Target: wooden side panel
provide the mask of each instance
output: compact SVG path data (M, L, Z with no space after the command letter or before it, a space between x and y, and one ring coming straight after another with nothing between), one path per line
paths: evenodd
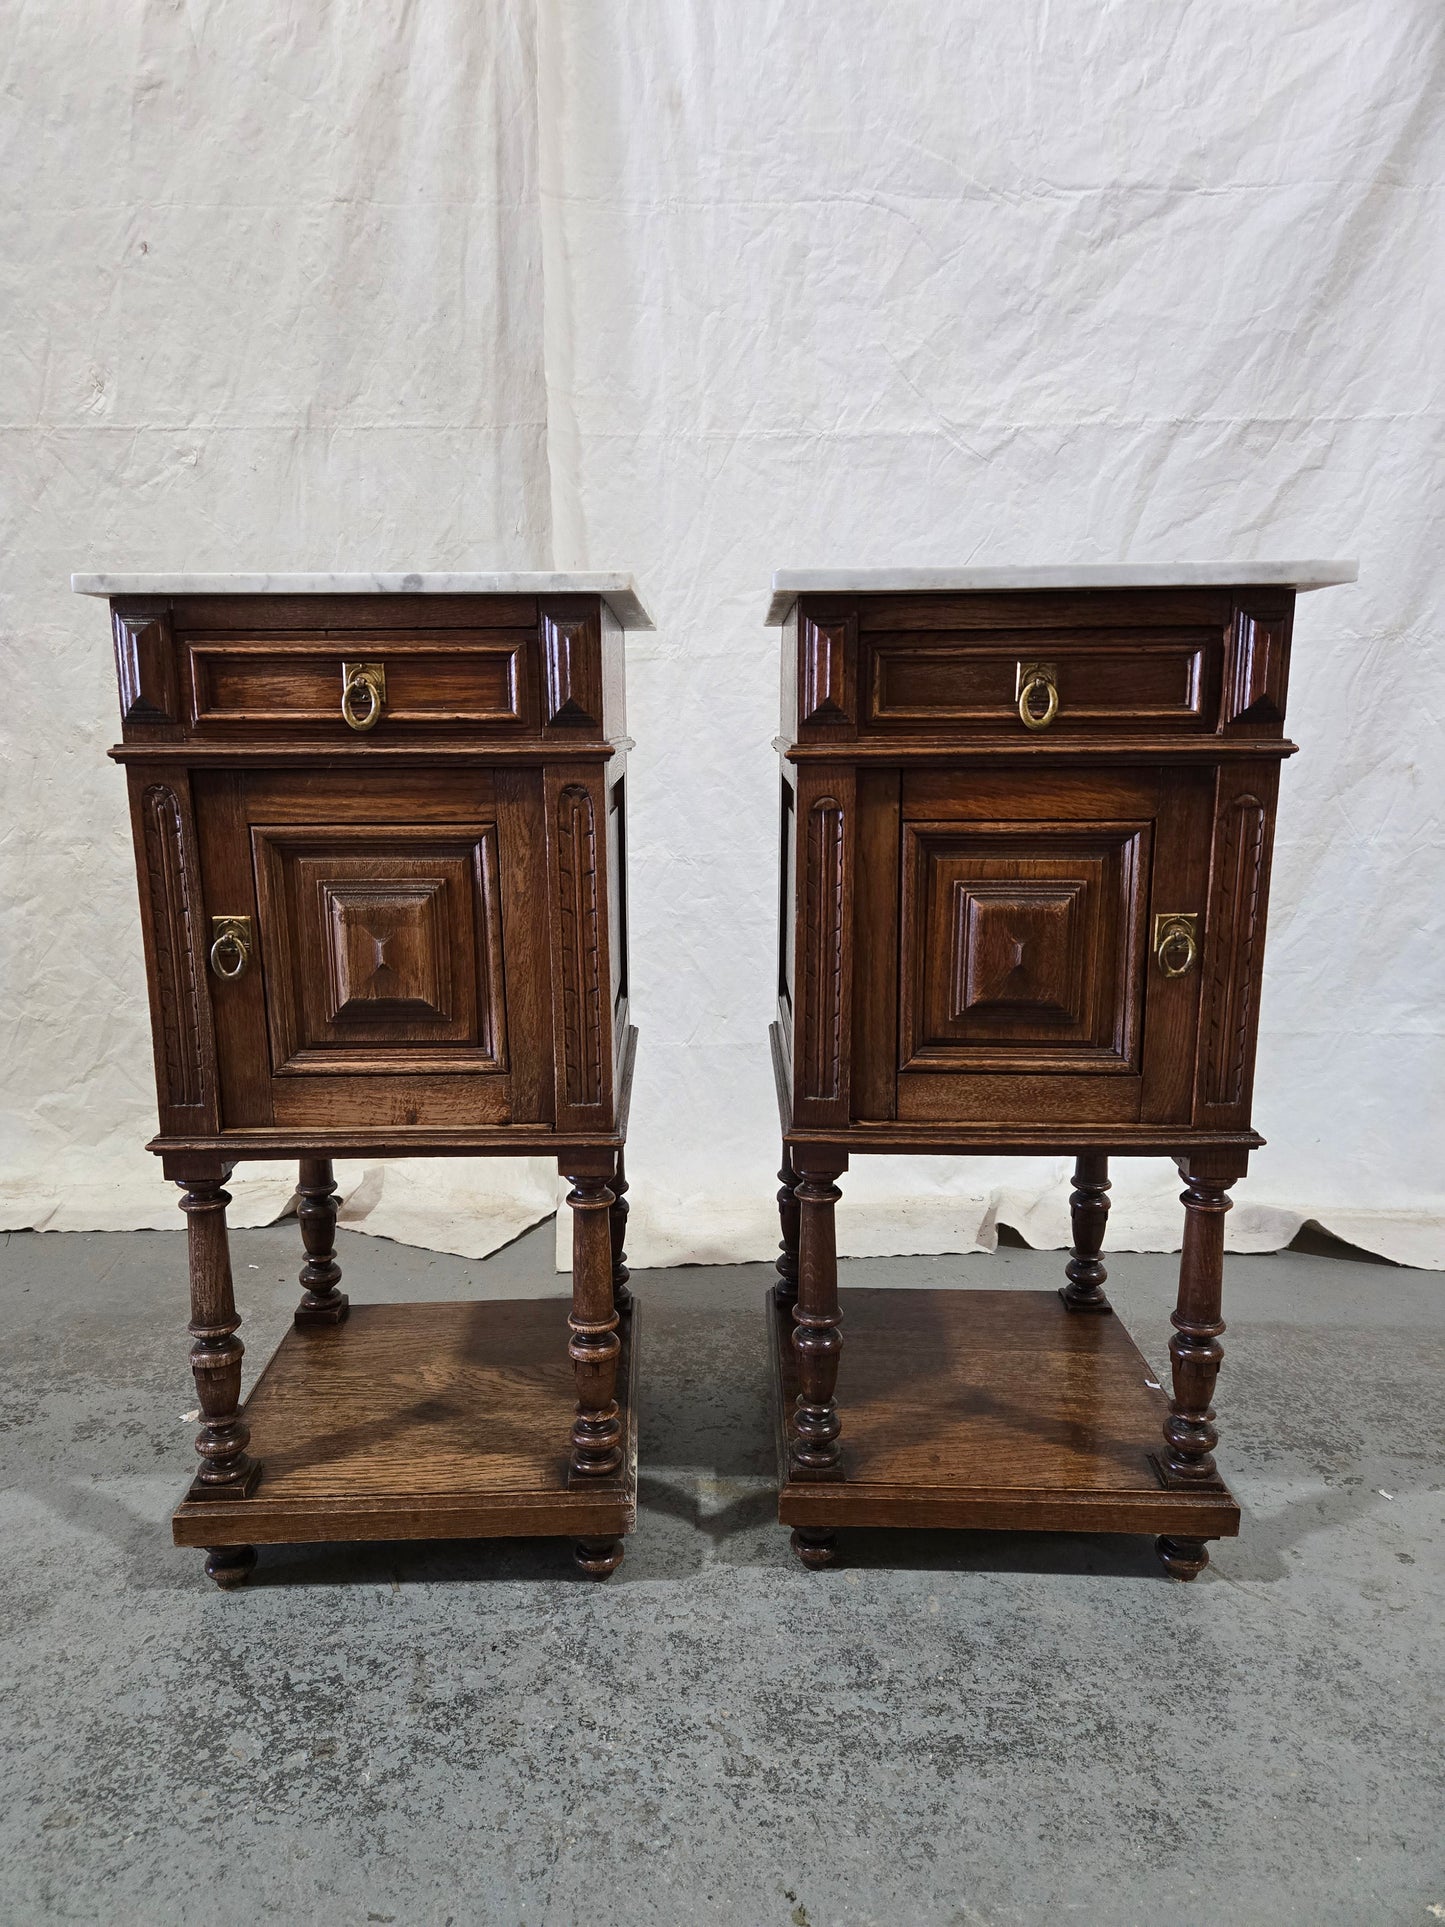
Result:
M615 743L627 736L627 723L625 676L625 631L609 604L601 600L599 607L602 665L603 705L602 713L604 733L608 740Z
M1196 1084L1196 1121L1214 1128L1248 1123L1252 1097L1278 778L1277 766L1261 764L1251 767L1222 767L1217 776L1208 917L1203 948L1203 998Z
M896 1115L897 1102L900 898L901 778L897 769L860 770L857 777L857 850L854 926L853 1041L851 1105L853 1117L884 1121Z
M613 1116L611 964L606 916L607 862L605 773L590 764L556 764L545 771L553 969L556 1066L555 1114L559 1131L608 1129Z
M628 916L626 857L627 825L627 789L625 767L620 757L609 764L606 779L607 799L607 893L609 981L612 1003L613 1071L615 1081L620 1071L628 1024L629 1003Z
M788 745L796 739L798 728L799 697L798 686L798 637L799 603L795 599L781 627L780 634L780 659L781 679L780 702L780 741Z
M160 1125L168 1133L215 1129L218 1115L215 1042L207 983L208 955L204 900L189 779L183 771L148 771L144 765L131 765L128 777L149 994Z
M780 774L778 971L777 995L778 1021L787 1058L791 1065L793 1042L797 934L796 895L797 856L795 779L790 766L783 761Z
M800 773L796 805L797 868L796 872L797 944L794 1016L794 1121L802 1125L845 1124L849 1116L854 908L853 903L856 778L851 768Z
M539 769L498 770L494 777L499 834L504 971L514 1122L550 1122L554 1116L554 1022L548 891L547 831L543 776Z

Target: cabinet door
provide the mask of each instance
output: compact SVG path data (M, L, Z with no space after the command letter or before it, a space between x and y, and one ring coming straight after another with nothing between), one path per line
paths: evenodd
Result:
M897 880L864 882L859 913L877 919L881 890L896 904L896 1025L863 1019L858 1034L895 1045L890 1078L880 1062L862 1064L854 1095L876 1107L893 1099L897 1119L918 1122L1188 1122L1199 999L1198 966L1168 976L1151 954L1153 921L1164 913L1203 917L1208 884L1211 771L1143 769L1136 771L905 774L894 792ZM859 996L887 997L885 974L875 967L858 973ZM859 804L876 812L890 807L882 791ZM882 847L876 826L859 825L870 848Z
M211 978L224 1128L456 1128L548 1119L551 1101L550 1008L538 1022L536 985L548 983L540 774L420 770L353 776L343 772L203 774L194 779L206 917L250 917L252 957L235 978ZM512 1022L509 983L528 985L524 1021Z

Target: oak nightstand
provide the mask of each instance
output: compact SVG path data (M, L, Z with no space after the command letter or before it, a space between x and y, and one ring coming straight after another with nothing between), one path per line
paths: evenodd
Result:
M153 1030L163 1171L181 1185L189 1233L192 1358L201 1414L199 1471L173 1522L176 1543L209 1548L207 1571L222 1586L242 1582L261 1543L557 1534L572 1538L580 1568L599 1578L616 1568L635 1515L636 1331L623 1260L623 1151L635 1037L627 1016L623 630L652 627L629 576L440 574L395 576L87 576L72 587L110 599L131 810ZM334 1157L553 1155L572 1187L574 1258L570 1321L554 1302L349 1306L334 1253ZM239 1159L297 1159L305 1261L294 1325L241 1405L242 1350L227 1247L225 1182Z
M1153 1533L1168 1571L1190 1579L1207 1564L1206 1540L1238 1532L1239 1510L1214 1466L1224 1215L1254 1147L1251 1100L1276 796L1296 591L1355 580L1353 563L802 573L776 575L769 621L783 628L782 926L774 1052L783 1134L782 1253L768 1319L779 1415L780 1515L806 1564L831 1563L838 1526L923 1526ZM1060 1292L838 1290L833 1216L839 1176L855 1153L1074 1155L1073 1251ZM1184 1236L1168 1397L1111 1311L1103 1286L1110 1155L1172 1155L1184 1176Z

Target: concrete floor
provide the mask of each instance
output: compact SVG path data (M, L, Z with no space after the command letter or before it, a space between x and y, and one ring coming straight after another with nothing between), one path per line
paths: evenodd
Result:
M1445 1918L1442 1577L1445 1572L1445 1277L1297 1253L1230 1261L1221 1458L1246 1511L1243 1533L1194 1586L1167 1581L1146 1541L990 1535L858 1535L846 1569L805 1574L773 1520L758 1267L637 1274L645 1325L641 1517L623 1568L605 1588L574 1577L561 1542L265 1550L251 1587L224 1596L166 1530L191 1458L181 1235L13 1235L0 1246L0 1398L4 1551L0 1579L0 1917L3 1921L441 1923L970 1927L977 1923L1422 1923ZM348 1235L340 1252L353 1296L555 1294L549 1226L481 1264ZM280 1337L296 1297L297 1233L293 1224L234 1236L235 1269L253 1367ZM1056 1281L1060 1258L1016 1249L983 1258L852 1263L849 1280L1035 1286ZM1109 1290L1150 1360L1164 1364L1172 1260L1115 1258Z

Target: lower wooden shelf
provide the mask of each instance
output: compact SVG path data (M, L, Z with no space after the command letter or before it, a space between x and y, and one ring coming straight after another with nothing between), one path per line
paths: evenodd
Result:
M790 1476L786 1425L798 1388L791 1338L792 1314L767 1297L780 1471L779 1520L787 1525L824 1531L851 1526L1145 1533L1204 1539L1238 1534L1240 1509L1222 1482L1184 1491L1165 1486L1152 1458L1160 1449L1167 1399L1118 1317L1068 1312L1055 1292L890 1289L840 1291L843 1343L836 1397L842 1428L843 1479L806 1481Z
M576 1401L574 1374L568 1355L567 1300L355 1305L339 1326L290 1329L258 1380L243 1408L262 1475L248 1498L183 1502L172 1517L175 1543L206 1548L307 1542L554 1535L601 1541L631 1532L635 1523L637 1313L623 1317L618 1392L625 1444L623 1464L613 1477L568 1483L568 1443Z

